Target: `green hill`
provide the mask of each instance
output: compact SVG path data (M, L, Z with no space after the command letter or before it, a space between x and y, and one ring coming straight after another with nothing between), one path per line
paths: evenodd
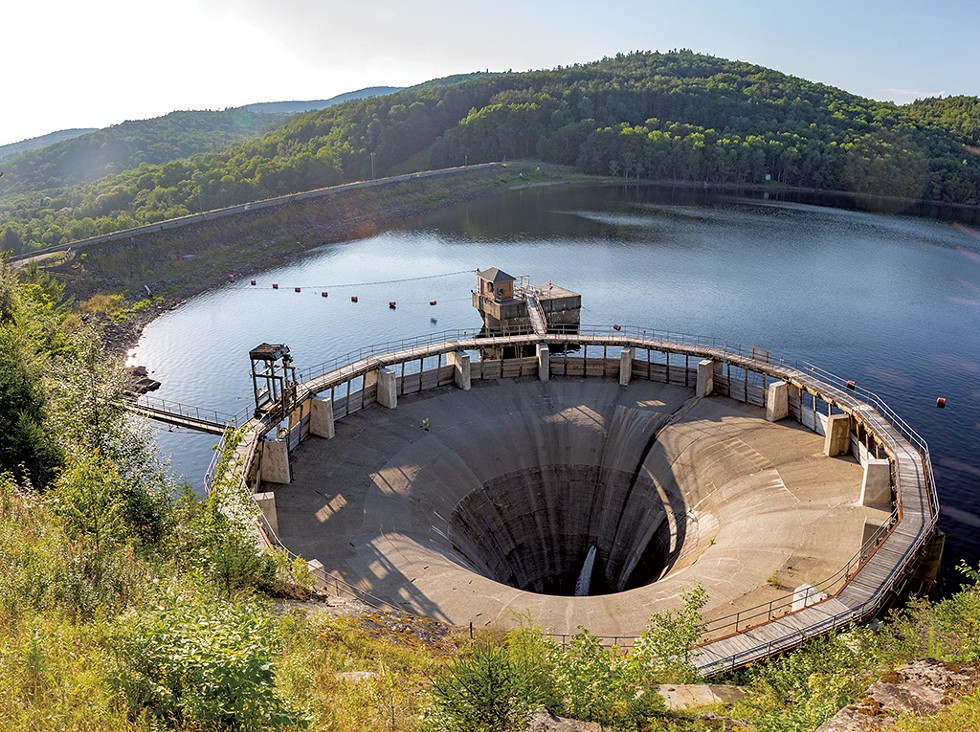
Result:
M262 136L198 155L156 165L147 159L136 168L52 195L0 195L0 246L21 250L62 242L194 212L359 179L387 173L522 157L575 166L585 172L619 177L732 184L778 184L973 205L980 203L980 157L971 151L978 122L976 100L966 100L954 115L940 110L957 106L947 99L905 107L864 98L755 65L682 51L622 54L592 63L527 73L473 74L431 82L386 96L354 101L292 118Z
M54 132L14 143L0 145L0 162L56 143L96 131L95 128L74 128Z
M13 158L4 167L5 177L0 182L0 193L6 196L14 193L55 190L88 182L137 167L142 164L157 164L222 148L233 142L253 137L281 123L284 115L262 114L240 109L221 111L177 111L154 119L128 121L67 139Z
M400 91L400 87L371 87L338 95L324 100L268 102L248 104L242 108L256 112L293 115L326 108L349 101L385 95Z

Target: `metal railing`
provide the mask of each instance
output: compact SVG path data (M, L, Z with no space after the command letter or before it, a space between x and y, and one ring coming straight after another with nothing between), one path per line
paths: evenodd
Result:
M220 426L231 424L239 426L248 420L248 408L244 409L235 415L212 409L199 407L161 398L144 395L128 403L138 408L142 407L150 411L163 413L188 420Z

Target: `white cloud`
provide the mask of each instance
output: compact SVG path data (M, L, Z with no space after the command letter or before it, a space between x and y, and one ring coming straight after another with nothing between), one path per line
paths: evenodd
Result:
M897 101L912 101L919 99L942 97L946 95L946 91L926 91L915 89L893 88L886 88L881 90L882 94L887 98Z

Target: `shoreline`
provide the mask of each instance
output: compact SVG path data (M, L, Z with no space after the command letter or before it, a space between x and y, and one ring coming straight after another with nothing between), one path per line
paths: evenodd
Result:
M96 294L110 292L121 293L129 304L138 303L143 306L120 321L105 316L102 320L106 350L124 358L136 346L147 324L194 298L232 281L295 261L322 246L366 238L391 225L484 196L521 188L582 183L601 184L605 182L553 166L519 162L451 171L419 180L400 178L380 181L373 187L341 186L314 200L289 201L214 221L190 223L186 226L89 246L83 254L44 269L64 282L77 304ZM252 242L247 250L235 245L242 240Z
M196 218L181 225L92 244L44 270L64 281L68 292L79 303L98 293L116 293L138 308L125 314L125 319L102 318L107 351L125 356L138 342L146 325L160 316L229 281L292 262L321 246L366 238L391 225L467 201L505 191L547 186L577 184L625 187L668 187L692 194L764 196L773 200L806 203L848 210L910 215L949 222L957 216L941 215L937 204L922 201L875 198L853 193L796 188L777 184L715 184L686 181L631 181L582 175L567 167L521 161L447 170L344 185L318 191L315 197L290 196L238 207L237 212L207 219ZM970 216L980 216L980 208L972 207ZM934 208L924 216L923 205Z

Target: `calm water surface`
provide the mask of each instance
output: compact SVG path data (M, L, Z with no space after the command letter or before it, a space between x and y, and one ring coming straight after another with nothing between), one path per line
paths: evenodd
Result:
M496 266L514 275L529 274L532 282L554 282L583 294L583 325L620 323L712 336L809 361L878 393L929 442L943 509L939 527L949 534L946 558L980 559L980 232L936 222L775 202L680 196L655 191L570 187L527 188L443 211L364 240L327 246L291 265L257 274L258 288L242 282L221 287L157 319L147 327L132 361L146 365L163 384L157 396L233 413L251 403L248 351L263 341L288 343L298 367L311 367L359 347L452 328L478 328L481 320L469 303L476 270ZM198 487L210 457L214 437L159 428L158 443L177 473ZM934 408L937 396L948 398L945 411Z

